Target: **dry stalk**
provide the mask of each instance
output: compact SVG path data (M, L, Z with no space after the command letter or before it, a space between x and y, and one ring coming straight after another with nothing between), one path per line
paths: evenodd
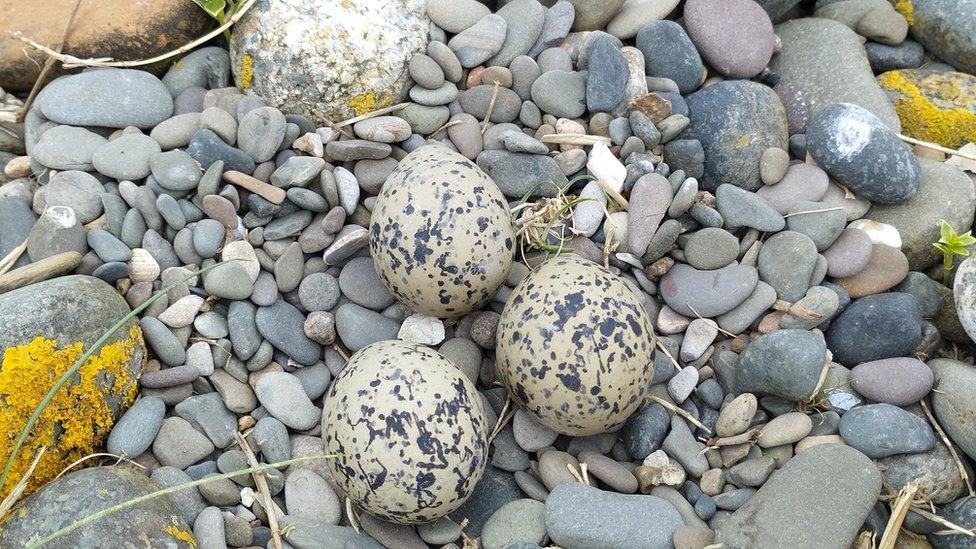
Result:
M928 419L938 433L943 442L949 450L962 478L967 487L970 498L976 496L972 483L961 460L946 434L935 418L924 398L920 403Z
M82 67L118 67L122 68L143 66L160 62L189 51L217 36L240 20L247 11L255 4L257 0L245 0L232 17L215 29L195 40L178 48L148 59L129 61L116 61L109 57L97 58L80 58L59 52L25 37L21 32L13 32L11 36L60 61L66 69Z
M499 418L491 432L488 439L490 445L500 432L514 416L516 409L510 407L512 402L511 399L507 398Z
M976 160L976 155L945 147L932 142L928 142L909 137L901 134L897 134L898 138L905 142L938 151L951 155L960 157L971 160Z
M706 445L710 448L716 448L726 446L733 446L748 443L757 443L761 436L761 431L757 429L751 429L738 435L725 437L714 437L707 440Z
M145 466L130 459L123 455L119 455L105 452L107 453L93 453L76 460L64 468L62 470L55 478L55 480L65 474L78 465L92 459L102 457L111 457L116 459L115 465L124 461L141 469L146 470Z
M909 509L913 498L920 487L917 482L913 482L901 488L894 503L891 508L891 514L879 544L878 549L894 549L898 537L898 533Z
M358 122L401 110L410 104L408 103L400 103L398 104L383 108L348 119L332 125L333 128L338 129Z
M820 209L801 211L786 214L781 217L788 218L793 216L807 214L820 213L841 210L845 209L841 206L836 206L838 207L833 207Z
M435 130L435 131L428 135L428 138L432 138L437 135L441 132L461 123L463 121L455 119L457 120L450 120Z
M612 145L611 139L607 137L583 134L549 134L541 137L540 141L547 144L559 144L583 146L587 146L592 145L598 142L602 142L608 146Z
M4 257L0 261L0 275L1 275L9 271L16 262L27 249L27 240L25 239L22 243L12 250Z
M350 358L348 354L337 344L333 344L332 349L343 358L346 362L348 362Z
M483 125L481 130L481 134L484 135L487 130L497 97L500 86L499 82L495 80L486 113L483 121Z
M681 366L678 362L668 350L660 341L658 338L655 343L658 348L667 356L677 370L681 370Z
M359 522L358 517L355 512L352 502L352 500L347 497L345 501L345 506L347 517L349 520L350 524L357 533L360 534L362 533Z
M737 336L719 327L718 324L711 319L706 318L699 314L695 308L689 303L688 306L696 316L699 319L706 321L720 332L734 339Z
M928 520L935 522L944 526L953 533L965 535L971 537L976 537L976 533L970 530L951 522L944 518L938 515L914 505L911 505L910 510ZM943 531L941 535L945 535L947 533ZM940 534L938 531L936 534Z
M50 56L45 61L41 71L34 83L29 94L16 118L16 123L23 123L30 108L54 67L55 58ZM55 51L59 53L64 49L72 26L80 6L81 0L76 0L64 28L58 45Z
M711 434L712 432L708 427L703 424L688 412L661 398L654 395L649 395L649 398L655 402L661 405L670 411L679 415L686 419L707 433Z
M32 475L40 460L46 451L46 446L41 446L27 470L20 480L11 491L0 503L0 523L17 502L24 491Z
M272 498L266 481L264 472L253 472L252 476L257 486L262 497L262 505L268 518L269 526L271 530L273 547L276 549L282 549L281 534L277 519L278 509ZM240 432L235 432L235 437L238 443L246 457L248 462L251 467L258 467L259 464L253 452L244 437Z

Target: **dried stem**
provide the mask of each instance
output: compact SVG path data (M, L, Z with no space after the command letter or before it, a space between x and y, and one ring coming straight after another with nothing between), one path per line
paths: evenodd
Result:
M12 250L4 257L0 261L0 276L10 270L27 248L27 242L26 238L22 243Z
M410 104L405 102L383 108L348 119L332 125L333 128L338 129L358 122L401 110Z
M901 488L894 503L891 507L891 514L879 544L878 549L894 549L898 537L898 533L900 529L911 504L912 500L919 488L919 486L915 481Z
M277 519L277 507L273 500L263 471L256 471L251 474L262 497L262 505L268 518L269 526L271 530L273 547L276 549L282 549L281 534ZM259 464L252 450L242 434L239 432L235 432L235 438L245 455L248 462L251 467L259 467Z
M661 398L654 395L649 395L650 399L666 408L666 409L683 417L701 429L710 434L713 432L688 412Z
M500 85L496 80L493 86L492 91L486 113L483 121L483 125L481 130L481 134L484 135L488 128L491 116L492 115Z
M584 134L549 134L541 137L540 141L547 144L559 144L585 146L593 145L598 142L602 142L608 146L612 144L611 138L601 136Z
M976 160L976 155L945 147L942 146L935 143L924 141L909 137L901 134L897 134L898 138L905 142L956 156L971 160Z
M976 496L973 486L964 466L959 456L945 432L935 418L924 398L920 403L928 419L940 436L943 442L950 452L963 480L967 486L968 492L970 497Z

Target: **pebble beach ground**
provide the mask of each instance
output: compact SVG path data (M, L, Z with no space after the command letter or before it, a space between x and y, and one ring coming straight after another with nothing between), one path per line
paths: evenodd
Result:
M227 476L142 503L67 533L50 546L343 549L368 548L949 548L976 547L973 461L976 457L976 264L965 241L947 261L933 244L972 230L976 199L976 103L976 0L585 0L481 2L474 0L280 1L255 3L231 31L156 71L99 67L52 78L33 100L22 124L0 125L0 431L3 461L40 398L80 355L127 312L150 303L105 342L54 399L17 455L3 497L45 446L18 506L0 520L0 547L24 547L97 510L158 490L266 464L309 458L261 473ZM29 88L11 78L3 103L18 109Z

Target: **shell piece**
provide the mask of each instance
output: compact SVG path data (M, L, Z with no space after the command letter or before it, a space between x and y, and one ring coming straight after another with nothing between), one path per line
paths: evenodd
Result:
M335 481L356 504L371 514L399 524L415 524L433 521L457 509L467 500L483 473L488 459L488 423L476 388L453 363L428 347L395 340L387 340L370 345L355 353L332 385L324 401L322 430L326 453L339 456L326 462Z
M652 353L655 341L652 325L640 299L626 283L602 267L574 255L559 255L529 275L516 287L501 316L497 334L496 359L499 373L513 399L542 424L564 434L576 436L600 433L613 429L642 405L653 374Z
M392 294L414 311L430 316L445 317L460 316L487 303L506 279L514 256L515 232L507 202L495 183L468 159L440 145L427 145L417 149L405 157L384 184L373 209L370 233L370 247L376 270Z

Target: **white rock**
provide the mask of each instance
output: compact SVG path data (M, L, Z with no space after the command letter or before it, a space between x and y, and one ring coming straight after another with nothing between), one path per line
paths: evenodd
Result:
M867 219L859 219L849 223L848 228L857 228L863 230L870 238L873 244L880 244L900 249L902 246L902 240L899 232L897 228L891 225Z
M340 206L342 206L347 215L351 216L354 212L360 196L360 187L357 179L353 173L342 167L336 167L333 172L336 182Z
M590 181L580 193L579 198L583 200L575 206L573 216L574 228L580 233L587 237L592 236L599 228L604 218L607 200L607 196L596 181Z
M202 297L195 295L187 295L174 302L164 311L158 317L159 320L171 328L181 328L191 324L203 305L204 301Z
M397 338L407 342L428 345L436 345L442 342L445 338L445 329L442 321L438 318L419 314L413 314L405 319L401 325Z
M662 307L657 319L656 325L659 332L664 335L670 335L683 332L690 324L692 319L679 314L666 305Z
M317 133L309 132L294 141L292 145L293 149L301 151L313 156L321 158L324 154L324 146L322 137Z
M592 175L603 182L607 187L619 192L622 190L624 181L627 173L626 168L613 154L605 144L601 142L597 142L592 147L587 165L588 169Z
M244 267L252 283L256 281L261 269L261 267L252 245L244 240L236 240L225 245L221 253L221 261L239 260L240 264Z
M696 368L689 366L679 371L676 375L671 378L668 383L668 392L674 401L679 404L685 401L690 395L697 385L699 378L699 374Z
M337 122L399 102L405 98L412 81L406 76L408 62L415 54L425 52L429 23L424 0L275 0L256 3L234 27L230 46L231 66L237 86L248 93L260 96L270 105L289 113L304 114L323 126L327 121Z
M713 342L717 336L718 332L718 328L714 321L707 319L693 319L687 329L680 348L680 360L687 362L691 362L697 360Z

